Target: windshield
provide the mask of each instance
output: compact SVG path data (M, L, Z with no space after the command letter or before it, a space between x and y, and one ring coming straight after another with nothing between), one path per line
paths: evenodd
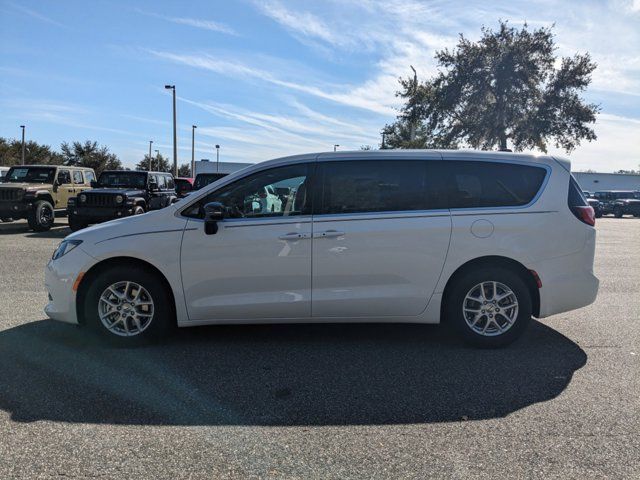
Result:
M194 182L194 190L200 189L220 179L227 175L223 173L213 173L211 174L198 174Z
M115 188L122 188L124 187L145 189L147 174L142 172L134 172L124 171L122 172L105 172L100 175L98 183L100 187Z
M55 172L55 168L49 167L12 167L8 172L5 179L5 182L16 182L39 183L53 183Z

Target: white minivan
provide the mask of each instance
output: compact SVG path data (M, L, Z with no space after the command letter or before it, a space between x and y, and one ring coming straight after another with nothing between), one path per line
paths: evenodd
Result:
M125 343L168 333L171 327L210 324L309 322L379 322L450 323L466 341L481 346L500 346L515 340L524 330L532 316L540 318L585 306L595 301L599 283L593 272L595 241L594 214L570 172L569 161L548 156L472 151L384 150L300 155L257 164L227 176L167 208L90 227L65 238L46 267L46 286L50 296L45 311L52 319L91 326L104 335ZM266 190L279 197L273 208L262 208L259 199Z

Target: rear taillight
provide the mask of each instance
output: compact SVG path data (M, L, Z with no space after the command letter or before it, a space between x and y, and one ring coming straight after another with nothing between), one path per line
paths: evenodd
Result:
M591 226L595 226L595 214L594 209L590 206L572 206L571 209L572 213L581 221L586 224Z

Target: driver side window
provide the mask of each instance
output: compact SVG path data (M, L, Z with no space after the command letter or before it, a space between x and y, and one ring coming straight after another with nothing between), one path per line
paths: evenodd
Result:
M289 216L311 214L311 195L308 186L310 164L296 164L289 166L274 168L259 172L222 187L208 195L201 200L184 211L184 215L196 218L203 218L202 210L205 204L211 202L218 202L224 205L227 218L256 218Z

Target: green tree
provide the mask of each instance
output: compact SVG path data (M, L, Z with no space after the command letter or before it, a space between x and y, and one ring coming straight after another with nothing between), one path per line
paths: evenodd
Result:
M178 177L191 177L191 168L190 164L186 163L184 163L179 166L178 171Z
M531 30L526 24L520 29L516 29L501 21L497 32L483 27L480 41L472 42L461 34L457 46L452 50L446 49L435 53L440 70L436 77L419 83L416 74L400 80L400 89L396 94L405 101L396 121L383 129L386 148L455 148L462 144L481 149L506 149L510 146L517 151L533 148L546 151L550 143L569 152L583 140L591 141L597 138L590 125L594 123L600 109L598 105L585 103L580 95L589 84L596 65L587 54L578 54L557 60L551 27Z
M107 146L101 146L95 141L87 140L83 143L77 141L70 144L64 141L61 145L62 156L66 165L87 167L95 169L97 176L105 170L115 170L123 168L122 163L116 155L110 152Z
M46 145L41 145L34 141L25 141L25 164L32 165L55 165L63 163L63 159L60 154L52 150L50 146ZM8 139L0 137L0 165L4 166L21 165L21 140L15 139Z
M148 170L164 172L172 172L172 166L170 163L168 158L163 156L160 152L158 155L151 157L151 163L149 163L149 155L145 154L142 160L136 164L135 169L137 170L146 171Z

